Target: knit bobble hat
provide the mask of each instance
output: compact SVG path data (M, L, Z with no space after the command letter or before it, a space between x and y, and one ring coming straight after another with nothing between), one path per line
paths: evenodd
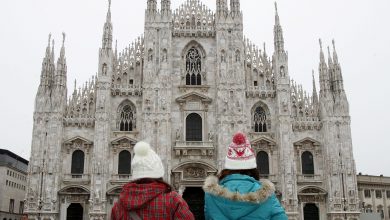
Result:
M145 178L153 178L155 179L164 177L164 170L162 162L159 156L153 151L148 143L144 142L138 142L133 149L135 154L131 164L132 166L132 180L135 180Z
M253 149L252 148L249 142L244 133L240 132L237 132L233 137L232 143L229 146L227 155L225 159L225 163L224 167L225 169L234 170L244 170L257 168L256 160Z

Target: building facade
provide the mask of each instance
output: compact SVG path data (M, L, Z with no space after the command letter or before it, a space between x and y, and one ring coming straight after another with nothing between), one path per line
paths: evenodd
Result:
M279 197L290 219L358 219L359 209L355 166L352 150L349 107L343 84L343 78L334 43L326 62L321 41L319 67L320 88L318 93L313 73L313 91L310 95L291 79L281 23L276 9L274 32L274 52L271 56L244 37L242 13L239 0L216 0L216 12L210 10L198 0L186 0L177 10L172 10L170 0L162 0L157 10L157 0L146 0L144 34L120 52L113 43L113 29L110 6L103 30L102 44L99 53L98 74L79 89L67 92L67 68L64 42L56 64L50 38L42 64L41 80L36 97L32 146L26 207L30 219L82 219L109 219L111 207L117 199L122 185L130 180L133 147L137 141L144 140L150 143L161 157L166 167L165 179L173 185L189 203L193 211L199 214L198 219L202 219L202 185L205 178L222 170L227 148L233 133L240 131L247 133L256 152L259 169L263 178L268 178L275 183Z
M28 161L17 155L7 150L0 149L0 219L3 220L13 219L11 220L21 219L24 212L24 203L27 186L27 175Z
M369 216L373 213L376 213L373 215L380 215L380 219L389 220L390 218L390 177L379 176L375 176L363 175L359 174L357 177L358 185L358 189L360 204L360 208L362 213L366 213L367 216Z

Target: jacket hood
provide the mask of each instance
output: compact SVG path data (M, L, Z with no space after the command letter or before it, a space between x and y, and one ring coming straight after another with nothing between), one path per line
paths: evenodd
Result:
M239 219L253 212L259 208L259 204L264 202L273 195L275 191L275 187L270 181L266 180L257 181L253 178L245 175L234 174L228 176L219 182L218 178L214 176L211 176L207 178L203 187L205 192L211 195L210 198L216 207L229 219Z
M169 186L163 183L159 182L154 182L141 184L137 183L130 182L124 186L120 195L120 204L124 209L129 210L136 210L141 208L148 204L151 201L160 195L167 192L171 191Z

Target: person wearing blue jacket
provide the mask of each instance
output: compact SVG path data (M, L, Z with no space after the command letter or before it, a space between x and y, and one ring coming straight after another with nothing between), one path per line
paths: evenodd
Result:
M208 177L205 182L203 188L205 192L205 220L288 220L284 210L275 195L275 187L270 181L266 180L259 181L259 172L257 168L256 160L254 152L249 142L243 133L239 132L233 136L233 142L229 145L227 155L225 159L224 170L222 170L218 177L212 176Z

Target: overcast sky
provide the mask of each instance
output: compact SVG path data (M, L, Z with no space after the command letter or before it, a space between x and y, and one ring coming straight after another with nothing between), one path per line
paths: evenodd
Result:
M314 68L318 82L319 43L317 39L322 38L325 46L331 45L331 40L335 38L344 78L345 87L351 108L353 146L358 173L390 176L390 148L389 135L390 116L389 105L390 72L388 68L390 56L390 0L278 0L278 7L285 38L285 47L289 53L289 68L291 77L304 86L307 91L312 91L312 83L311 73ZM72 88L75 77L80 85L97 72L98 50L101 44L102 31L107 9L107 0L3 0L0 9L1 44L0 55L1 78L0 83L0 148L8 149L28 159L30 154L34 101L39 82L42 61L47 43L48 34L52 33L56 41L56 56L58 56L62 38L61 32L66 32L66 53L68 65L68 87ZM273 53L274 2L270 0L242 0L241 4L244 17L244 34L253 42L261 47L265 41L268 54ZM143 33L145 0L112 0L112 19L114 26L114 36L118 41L118 50L122 49ZM177 8L185 0L172 0L172 8ZM203 0L214 11L216 0Z

